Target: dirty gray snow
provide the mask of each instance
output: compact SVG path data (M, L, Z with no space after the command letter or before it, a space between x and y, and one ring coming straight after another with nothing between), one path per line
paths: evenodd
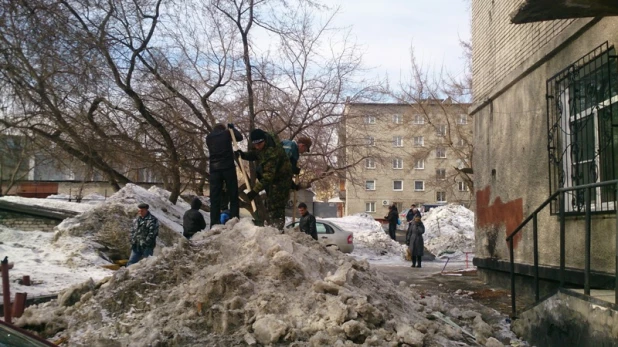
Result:
M224 226L216 226L213 230L198 234L189 242L181 237L172 247L166 247L157 255L146 259L131 267L119 270L110 278L97 282L90 281L71 288L60 295L58 300L29 308L17 322L19 326L38 331L51 340L66 339L69 346L220 346L253 345L334 346L455 346L476 345L466 334L431 315L438 312L448 315L452 307L437 296L424 297L413 288L395 285L370 266L366 260L359 261L316 243L306 234L291 231L282 235L278 230L253 226L249 219L233 219ZM449 317L483 342L492 337L505 339L498 327L484 326L480 315Z

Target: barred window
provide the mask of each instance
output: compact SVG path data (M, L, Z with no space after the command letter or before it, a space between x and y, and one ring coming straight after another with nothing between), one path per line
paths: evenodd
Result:
M547 94L549 134L550 185L552 192L563 187L572 187L611 180L618 178L618 134L616 130L618 123L618 64L615 50L606 42L547 81ZM596 211L613 211L615 198L613 185L594 189L591 198L591 208ZM584 190L577 190L567 194L565 201L565 212L583 212L585 207ZM558 205L556 201L552 205L552 213L558 213Z

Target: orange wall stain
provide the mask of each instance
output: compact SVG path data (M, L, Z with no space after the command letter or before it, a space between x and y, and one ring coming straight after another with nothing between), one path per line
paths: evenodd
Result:
M500 197L496 197L492 205L490 205L491 188L488 186L484 189L476 192L477 210L477 227L482 228L494 226L495 227L504 224L506 227L506 234L503 240L523 221L523 199L521 198L503 203ZM513 239L513 247L516 248L521 238L521 230Z

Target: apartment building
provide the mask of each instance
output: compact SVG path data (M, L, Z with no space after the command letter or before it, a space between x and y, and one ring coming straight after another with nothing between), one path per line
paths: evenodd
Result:
M469 105L453 103L449 100L428 100L418 104L374 103L348 103L344 111L345 120L344 125L345 157L346 165L354 167L346 172L345 187L345 214L349 215L361 212L365 212L381 219L387 212L387 206L395 204L401 211L413 204L428 204L460 203L468 206L470 202L470 177L458 170L470 167L470 159L473 122L466 112Z

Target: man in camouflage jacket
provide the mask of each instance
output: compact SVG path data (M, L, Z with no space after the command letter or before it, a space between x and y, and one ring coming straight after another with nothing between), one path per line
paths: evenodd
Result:
M293 177L291 164L279 139L276 135L267 133L260 129L256 129L250 133L250 140L253 144L255 150L247 152L237 151L238 155L243 159L250 161L257 161L257 165L262 168L262 175L247 196L252 201L259 193L263 188L266 192L266 205L268 212L268 219L271 225L279 229L283 229L285 221L285 208L289 198L290 183Z
M131 254L127 266L129 266L148 256L152 256L156 244L156 240L159 230L159 221L149 211L149 205L141 202L138 206L139 212L138 211L139 216L134 221L130 232Z

